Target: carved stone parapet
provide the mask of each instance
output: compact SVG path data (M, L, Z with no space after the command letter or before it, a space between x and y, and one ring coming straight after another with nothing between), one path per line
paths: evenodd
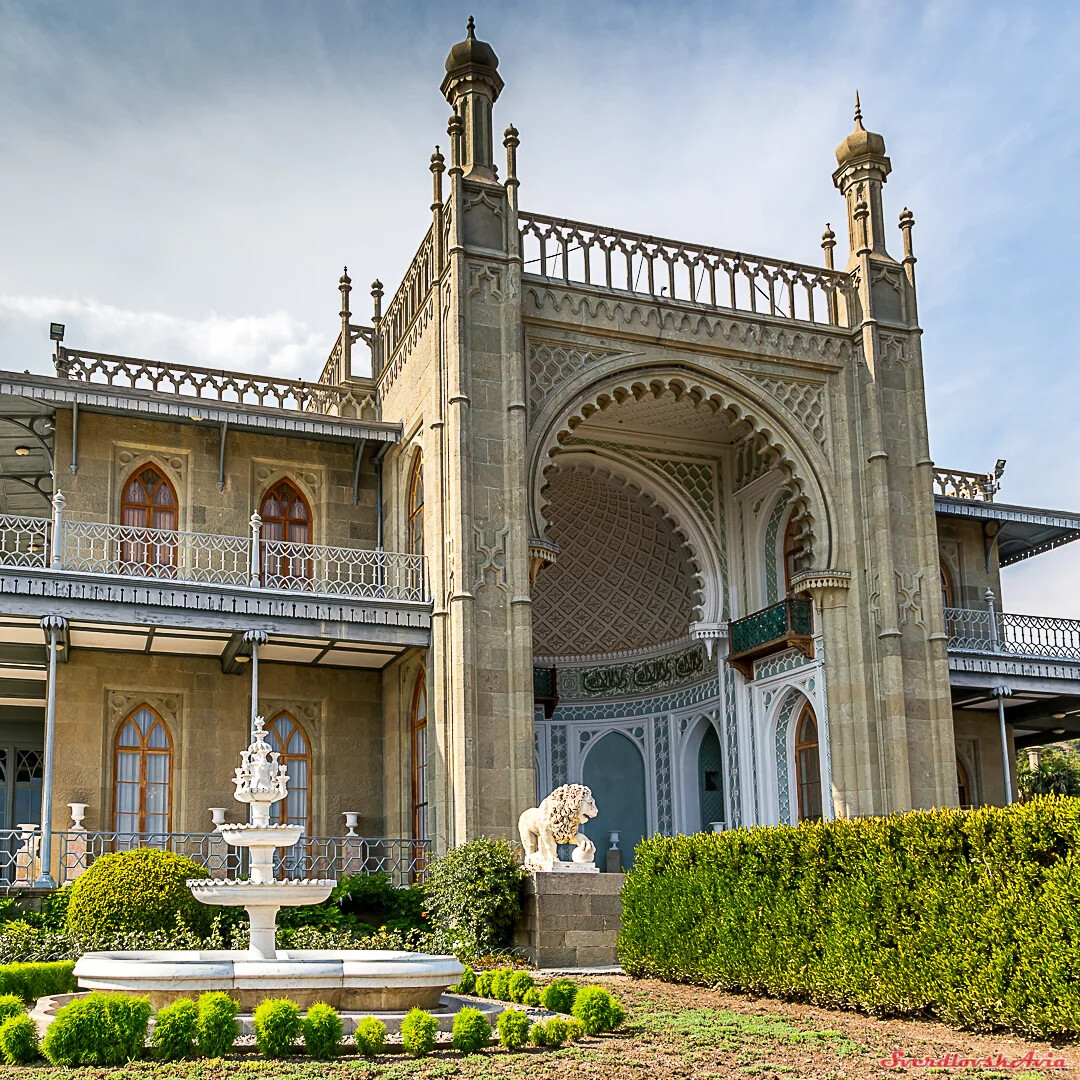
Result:
M535 584L541 570L555 563L557 559L559 548L554 542L539 538L531 538L528 543L528 552L530 584Z
M833 569L825 570L804 570L793 575L791 579L791 589L793 593L804 592L814 592L819 590L832 589L849 590L852 583L852 572Z

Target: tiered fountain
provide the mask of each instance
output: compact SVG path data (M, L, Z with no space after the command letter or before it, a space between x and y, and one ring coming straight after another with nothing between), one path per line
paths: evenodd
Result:
M249 850L250 874L246 880L194 879L187 882L197 900L212 906L244 906L250 916L250 948L246 951L156 951L87 953L79 959L74 972L81 988L148 994L154 1007L207 990L226 990L248 1011L268 997L288 997L301 1006L322 1000L346 1012L402 1012L414 1007L435 1009L447 986L457 981L464 969L454 957L390 951L357 950L345 951L276 950L276 916L280 907L314 905L327 898L336 882L323 879L274 880L274 850L293 846L303 833L301 826L270 824L270 806L287 797L288 773L264 738L262 717L254 718L251 746L242 753L242 765L235 770L235 799L249 805L249 824L221 824L218 830L225 843Z

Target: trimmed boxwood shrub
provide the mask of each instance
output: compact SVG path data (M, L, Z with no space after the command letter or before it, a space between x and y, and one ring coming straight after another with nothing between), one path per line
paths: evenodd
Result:
M191 999L181 998L160 1009L156 1014L151 1040L156 1054L161 1060L172 1061L181 1060L192 1056L196 1044L199 1011L196 1002Z
M587 986L578 990L573 1002L572 1011L573 1017L580 1022L585 1032L591 1035L615 1030L625 1020L625 1011L615 997L607 990L598 986Z
M468 965L464 965L464 971L458 982L449 988L449 993L462 994L470 994L474 993L476 986L476 975Z
M357 1023L354 1037L358 1051L366 1057L374 1057L382 1053L385 1048L387 1032L386 1025L376 1017L368 1016L360 1019Z
M0 1023L11 1017L21 1015L26 1011L22 996L13 994L0 995Z
M418 1008L413 1008L402 1021L401 1032L403 1046L407 1053L416 1058L427 1056L435 1048L438 1020L428 1012Z
M498 1016L496 1025L500 1043L508 1050L515 1051L523 1049L528 1041L530 1029L530 1022L526 1013L520 1010L510 1008L505 1010Z
M37 1059L40 1053L38 1032L36 1022L24 1012L7 1018L0 1026L0 1055L6 1064L15 1065L27 1064Z
M566 1021L558 1017L551 1017L544 1023L544 1045L551 1047L558 1047L567 1041L569 1028Z
M581 1021L573 1016L565 1021L567 1028L567 1041L573 1042L582 1039L586 1034L585 1028Z
M523 995L521 1003L531 1007L542 1007L542 1002L541 994L537 986L532 986Z
M1042 797L1025 804L968 811L946 809L870 818L644 840L625 883L619 953L624 970L633 975L801 998L825 1005L861 1008L885 1015L927 1011L950 1023L982 1029L1000 1026L1033 1037L1080 1034L1080 826L1080 798Z
M451 1045L455 1049L467 1054L477 1052L489 1046L491 1036L491 1025L483 1013L474 1008L466 1007L456 1013L453 1020Z
M507 985L509 1000L516 1003L523 1003L527 992L535 987L535 980L527 971L517 970L510 973Z
M490 992L490 996L496 1000L507 1001L511 1000L509 990L509 981L513 973L512 969L501 968L495 971L491 981Z
M13 963L0 966L0 993L17 995L26 1003L32 1002L41 997L74 992L77 988L73 973L75 961L58 961L41 963Z
M121 1064L141 1056L144 1048L151 1007L147 998L121 994L92 993L84 997L78 997L60 1009L46 1031L41 1043L41 1051L51 1064L71 1067L80 1065L109 1066Z
M309 1008L302 1024L302 1032L305 1049L311 1057L322 1060L330 1060L338 1055L343 1034L343 1025L338 1011L327 1003L314 1003Z
M496 972L489 970L479 971L475 976L473 992L476 996L485 997L490 997L492 994L492 986Z
M288 999L266 999L254 1010L253 1017L257 1049L264 1056L271 1059L280 1059L290 1055L295 1041L299 1038L301 1031L300 1009L296 1003Z
M171 930L179 923L204 935L210 928L211 908L198 902L186 885L187 879L208 877L208 871L190 859L167 851L145 848L100 856L72 883L67 910L67 929L83 941L105 940L113 936L135 931Z
M544 1021L538 1021L532 1024L529 1033L529 1040L534 1046L543 1047L547 1046L546 1025Z
M427 900L427 912L432 925L458 943L460 951L477 955L490 954L508 942L520 911L520 890L523 873L507 840L479 837L449 851L443 856L432 860L426 872L424 888Z
M197 1042L200 1056L214 1058L222 1057L231 1050L240 1033L240 1026L236 1018L240 1007L229 995L221 991L209 991L200 995L197 1004L198 1009L197 1028Z
M567 1014L571 1012L578 989L576 984L572 980L564 978L558 978L543 989L540 996L543 1007L551 1011Z

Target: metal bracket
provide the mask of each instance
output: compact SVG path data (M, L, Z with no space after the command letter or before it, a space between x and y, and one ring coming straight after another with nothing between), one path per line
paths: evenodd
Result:
M985 571L988 575L991 571L991 555L1000 538L1005 526L1002 522L995 520L983 522L982 528L984 551Z

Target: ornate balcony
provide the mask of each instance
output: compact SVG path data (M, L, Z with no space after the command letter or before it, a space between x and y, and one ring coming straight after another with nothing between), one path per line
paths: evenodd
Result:
M1080 620L1012 614L992 610L945 608L945 619L949 652L984 654L1041 661L1050 660L1080 663Z
M752 678L754 662L790 648L796 648L809 658L814 657L812 602L808 599L788 597L778 603L730 623L730 649L727 661L747 678Z

